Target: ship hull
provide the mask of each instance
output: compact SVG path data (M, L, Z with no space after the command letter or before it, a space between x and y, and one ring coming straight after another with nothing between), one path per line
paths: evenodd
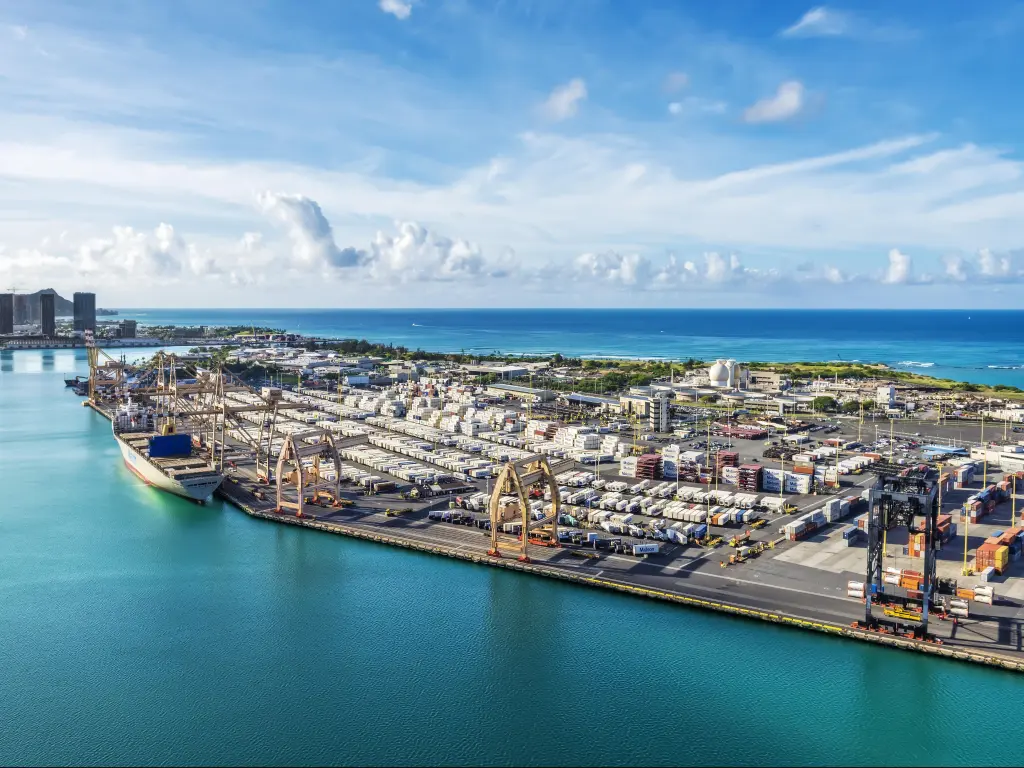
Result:
M126 465L134 474L146 483L171 493L193 501L205 501L221 484L224 476L191 478L180 480L168 476L161 471L143 455L137 452L117 435L114 434Z

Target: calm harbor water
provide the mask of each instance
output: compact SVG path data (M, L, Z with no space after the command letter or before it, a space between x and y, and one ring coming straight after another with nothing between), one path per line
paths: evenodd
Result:
M308 764L601 765L1021 764L1024 751L1005 729L1024 708L1024 681L1017 676L615 595L257 521L216 502L201 508L142 486L124 467L105 422L63 387L62 376L87 370L83 352L0 352L0 463L4 484L0 524L0 765Z
M1002 383L1024 387L1024 311L767 310L749 309L506 310L488 309L318 310L189 310L123 310L121 315L152 324L256 325L278 327L309 335L360 338L434 351L464 351L626 357L654 357L672 359L732 357L742 361L805 361L836 360L878 362L938 377L989 384Z

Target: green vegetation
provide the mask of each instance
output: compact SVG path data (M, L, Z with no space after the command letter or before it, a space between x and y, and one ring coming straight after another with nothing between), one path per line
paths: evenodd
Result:
M812 401L812 410L816 412L820 411L825 412L834 412L838 410L838 404L834 397L828 396L817 396Z

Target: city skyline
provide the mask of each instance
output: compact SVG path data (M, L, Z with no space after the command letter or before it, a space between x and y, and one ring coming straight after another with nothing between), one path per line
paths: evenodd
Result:
M1 194L10 213L0 233L0 279L8 285L53 285L59 292L97 291L106 306L199 307L632 306L1019 307L1015 289L1024 275L1024 199L1012 64L1024 30L1024 4L994 1L976 12L954 2L838 5L729 3L722 7L654 1L632 6L585 0L550 6L533 2L485 3L466 0L361 0L339 5L227 4L141 5L127 14L108 1L91 5L10 3L0 12Z

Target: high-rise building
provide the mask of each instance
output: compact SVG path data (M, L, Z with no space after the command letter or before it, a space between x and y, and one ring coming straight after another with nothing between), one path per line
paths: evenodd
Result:
M43 336L51 338L56 337L55 312L55 293L41 293L39 297L40 301L41 317L41 328Z
M136 338L137 332L137 321L125 319L121 321L118 328L118 336L121 338Z
M96 331L96 301L94 293L75 292L73 296L73 329L77 332L83 332L86 330Z
M2 293L0 296L0 334L12 334L14 325L14 293Z

